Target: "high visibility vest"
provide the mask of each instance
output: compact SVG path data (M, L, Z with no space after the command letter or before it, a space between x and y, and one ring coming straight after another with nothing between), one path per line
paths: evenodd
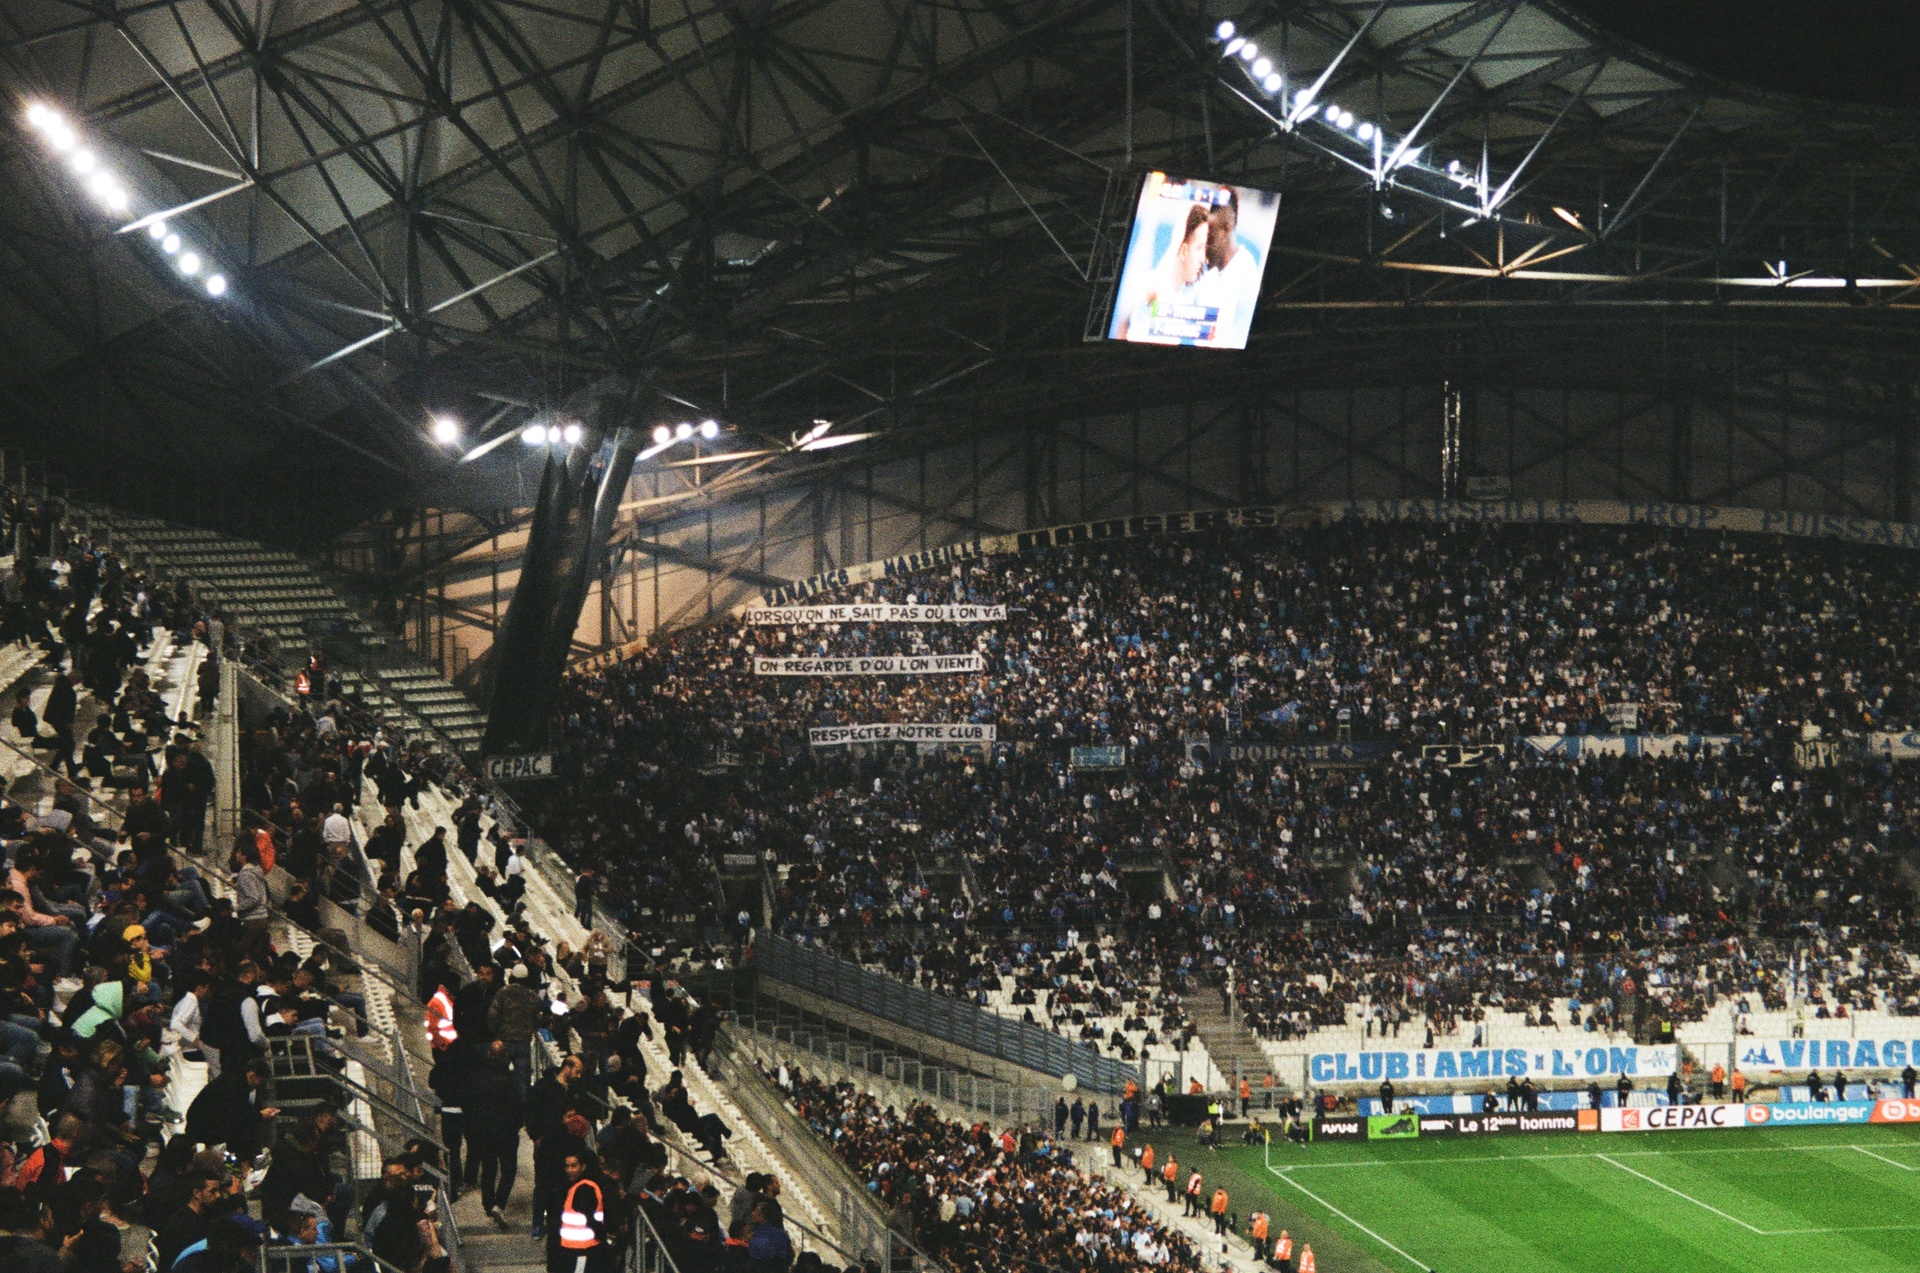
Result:
M1124 1126L1116 1126L1111 1138L1111 1143L1114 1148L1118 1149L1124 1147L1125 1137L1125 1131Z
M605 1217L603 1196L599 1185L591 1179L580 1179L570 1188L563 1203L558 1231L560 1247L570 1250L592 1250L601 1243L592 1225L597 1222L604 1225ZM592 1190L590 1214L583 1209L588 1204L580 1199L580 1192L583 1188Z
M1288 1232L1283 1229L1274 1247L1274 1258L1278 1261L1286 1261L1291 1259L1293 1250L1293 1242Z
M1317 1267L1311 1244L1303 1247L1298 1273L1317 1273Z
M1169 1157L1162 1174L1164 1180L1169 1184L1175 1183L1178 1178L1178 1167L1177 1160Z
M1249 1099L1251 1094L1251 1086L1247 1079L1243 1078L1240 1083L1240 1097L1244 1100Z
M1215 1215L1224 1215L1228 1207L1228 1196L1224 1188L1218 1188L1213 1196L1210 1207L1211 1212Z
M1251 1219L1251 1235L1255 1242L1263 1245L1268 1235L1268 1221L1265 1213L1255 1213Z
M425 1026L429 1033L431 1042L441 1047L448 1046L457 1040L457 1033L453 1024L453 1001L445 986L437 988L425 1006Z
M1143 1171L1150 1173L1153 1167L1155 1156L1153 1146L1147 1145L1142 1152L1141 1159Z
M1191 1196L1198 1197L1202 1182L1202 1174L1196 1171L1191 1174L1185 1191Z

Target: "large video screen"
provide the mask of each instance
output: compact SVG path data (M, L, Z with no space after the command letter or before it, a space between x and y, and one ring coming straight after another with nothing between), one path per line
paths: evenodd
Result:
M1122 269L1108 338L1140 343L1244 349L1280 204L1277 193L1220 183L1177 179L1151 171L1143 184Z

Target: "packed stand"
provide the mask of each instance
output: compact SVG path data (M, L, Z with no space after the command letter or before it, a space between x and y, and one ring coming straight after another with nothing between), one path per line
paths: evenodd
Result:
M871 1191L898 1232L906 1233L955 1273L986 1273L990 1270L1119 1270L1161 1268L1199 1272L1204 1256L1187 1237L1154 1217L1128 1189L1092 1174L1077 1164L1066 1140L1034 1129L994 1131L984 1122L970 1126L944 1117L933 1106L919 1102L899 1111L845 1082L832 1084L784 1068L774 1073L797 1112Z
M1341 524L1279 532L1137 541L985 559L816 599L1007 604L1005 622L938 625L709 626L571 682L559 731L563 774L531 812L572 859L599 871L605 907L632 924L661 896L709 896L721 854L765 860L774 882L774 928L964 998L1012 994L1039 1021L1079 1034L1097 989L1134 1020L1184 1031L1183 1001L1226 992L1271 1039L1350 1022L1465 1038L1493 1006L1548 1024L1648 1033L1696 1019L1718 1002L1920 1012L1912 888L1897 866L1915 846L1913 778L1901 764L1846 758L1835 769L1796 771L1790 746L1810 724L1827 739L1915 725L1920 705L1903 635L1915 605L1907 554L1806 540L1635 529ZM808 746L808 726L892 721L993 722L1000 741L986 756L857 756ZM1747 741L1725 755L1566 761L1525 756L1516 735L1611 733L1621 705L1635 705L1640 732L1727 732ZM986 674L855 678L756 678L754 655L980 652ZM1232 734L1245 743L1382 743L1363 765L1331 768L1299 754L1234 764L1184 741ZM1448 769L1420 744L1497 742L1507 749L1474 769ZM1069 745L1126 745L1125 772L1070 771ZM1177 897L1129 885L1163 870Z

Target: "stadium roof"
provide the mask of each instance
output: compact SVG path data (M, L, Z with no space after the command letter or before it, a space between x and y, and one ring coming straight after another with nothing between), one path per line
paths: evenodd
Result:
M743 449L780 450L815 417L878 432L874 454L908 453L932 436L1230 391L1233 382L1458 375L1613 383L1712 373L1728 341L1875 382L1913 374L1913 307L1920 302L1920 168L1910 111L1809 100L1715 78L1604 31L1580 10L1546 0L1317 0L1201 10L1167 0L302 0L12 0L0 14L14 121L0 145L11 195L0 212L7 433L108 497L152 505L156 485L280 506L292 527L333 528L478 465L457 466L427 431L432 412L455 413L479 442L616 375L652 393L643 409L725 419ZM1283 191L1275 251L1247 356L1140 350L1083 342L1097 237L1128 174L1155 165ZM105 217L23 114L31 102L56 107L132 193L127 213ZM1349 131L1288 115L1292 93L1317 82L1317 95L1418 144L1412 164L1382 175ZM146 235L119 224L172 208L169 225L232 284L212 300ZM1223 17L1275 58L1287 97L1267 92L1213 35ZM781 453L721 481L768 481L811 460ZM475 501L513 502L481 481L464 489Z

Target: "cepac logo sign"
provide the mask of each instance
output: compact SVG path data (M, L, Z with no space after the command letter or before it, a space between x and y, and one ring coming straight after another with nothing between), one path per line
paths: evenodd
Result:
M1735 1129L1751 1125L1746 1105L1721 1104L1713 1105L1660 1106L1641 1108L1600 1110L1600 1130L1608 1132L1650 1132L1696 1130Z

